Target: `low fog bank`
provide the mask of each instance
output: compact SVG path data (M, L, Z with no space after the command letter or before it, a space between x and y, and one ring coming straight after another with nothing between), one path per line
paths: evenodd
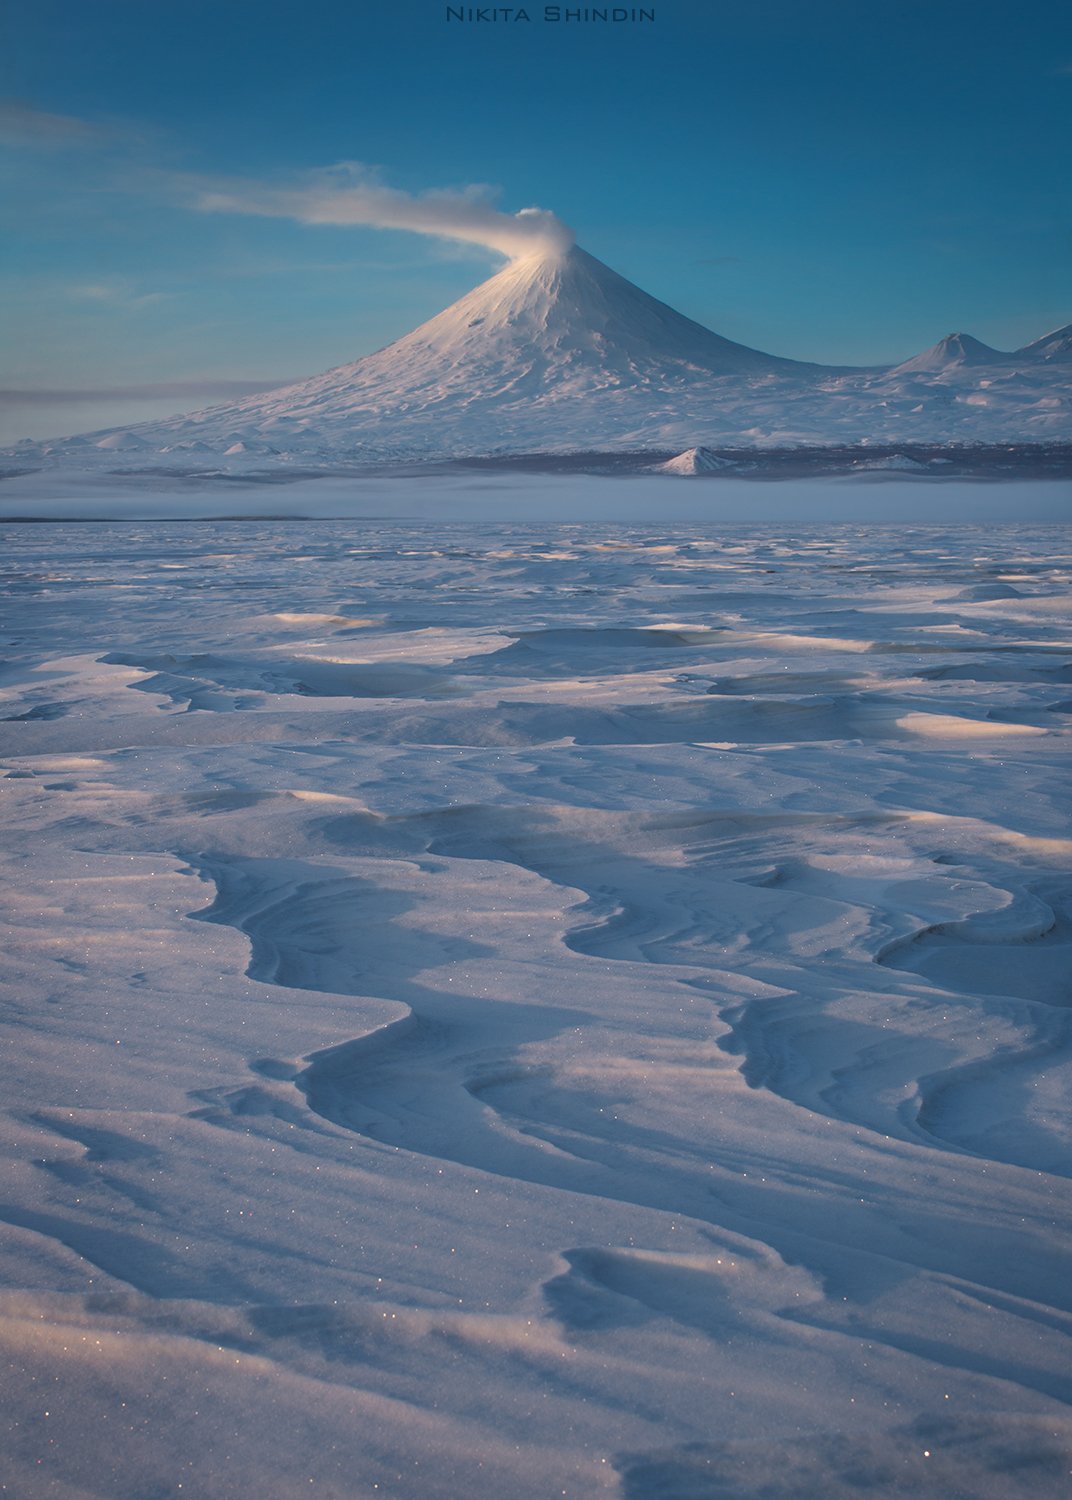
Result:
M1071 491L1066 481L932 481L878 476L773 482L652 475L630 477L522 475L423 474L347 476L118 474L106 475L51 471L14 475L0 483L0 520L47 519L364 518L497 522L505 520L691 522L715 519L733 522L987 523L1067 520Z

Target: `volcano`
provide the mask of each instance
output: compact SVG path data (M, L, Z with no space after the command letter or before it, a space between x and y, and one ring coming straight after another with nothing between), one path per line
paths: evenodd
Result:
M764 382L808 378L817 368L746 348L711 331L655 299L578 247L518 259L417 329L375 353L302 382L186 418L153 425L160 437L205 442L224 452L240 443L250 453L260 444L288 450L313 443L335 448L410 453L488 452L546 447L550 434L574 433L585 441L641 443L662 437L666 421L712 401L712 382Z
M890 373L894 375L916 373L929 373L970 366L983 366L1007 363L1012 357L984 344L967 333L953 333L945 337L933 346L895 367Z
M341 463L576 451L662 449L677 452L729 443L755 447L822 443L1038 440L1068 434L1068 380L1052 362L1030 361L1036 372L992 395L971 396L994 365L1010 359L962 334L902 367L855 370L800 362L755 350L720 336L655 299L576 245L523 256L415 330L379 351L306 380L203 411L49 445L42 453L86 459L88 449L129 463L159 452L173 465L210 452L235 467L287 461Z

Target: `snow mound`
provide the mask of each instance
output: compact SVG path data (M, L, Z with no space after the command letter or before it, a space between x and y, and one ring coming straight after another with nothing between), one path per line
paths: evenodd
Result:
M653 466L654 471L671 474L690 475L730 470L736 467L732 460L720 457L704 447L692 447L664 463Z
M854 469L879 472L893 472L920 473L927 472L931 465L904 454L894 454L889 456L860 460L854 464Z
M96 448L107 451L117 451L146 448L147 444L144 439L131 430L122 430L103 437L94 444Z

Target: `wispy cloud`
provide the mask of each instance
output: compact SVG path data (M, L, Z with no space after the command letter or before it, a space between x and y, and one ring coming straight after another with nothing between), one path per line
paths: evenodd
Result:
M73 300L101 304L117 309L135 310L167 300L172 294L160 291L143 292L126 283L86 283L69 285L65 290L68 297Z
M176 181L193 206L203 212L228 213L284 218L312 225L356 225L403 230L486 246L512 258L550 250L566 250L574 241L574 232L551 212L533 207L509 215L495 207L493 191L484 184L412 195L383 184L374 170L358 162L346 162L315 170L283 185L244 179L216 179L189 177Z
M0 140L10 144L50 149L59 148L94 148L104 145L113 134L110 127L75 117L41 110L23 101L8 99L0 101Z
M292 383L294 376L270 380L250 381L227 379L185 380L83 389L0 388L0 402L13 405L44 406L60 404L170 399L193 397L197 399L229 398L270 390Z

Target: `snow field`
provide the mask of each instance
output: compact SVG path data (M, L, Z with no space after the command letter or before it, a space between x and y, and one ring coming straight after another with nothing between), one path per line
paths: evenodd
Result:
M2 723L6 885L0 1035L8 1068L0 1124L9 1170L0 1210L6 1485L26 1497L481 1497L786 1500L805 1494L992 1498L1063 1494L1070 1466L1068 1220L1072 846L1062 795L1072 663L1068 531L1057 527L407 522L367 518L302 522L65 523L7 527Z

